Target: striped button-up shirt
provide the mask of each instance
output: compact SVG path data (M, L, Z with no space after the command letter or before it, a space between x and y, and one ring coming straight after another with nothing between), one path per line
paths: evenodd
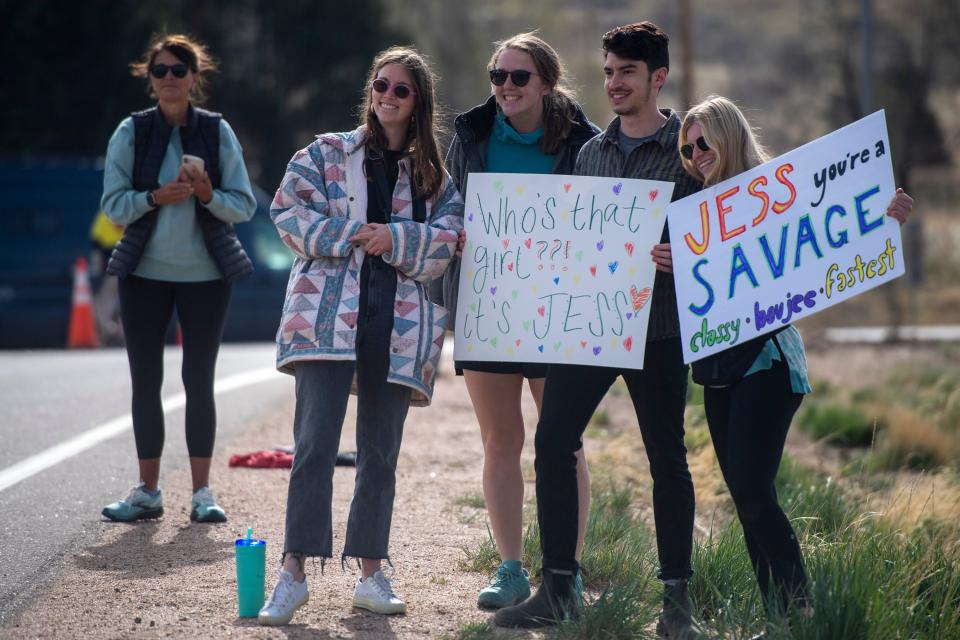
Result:
M657 180L675 183L671 200L677 200L701 190L701 183L685 172L681 163L678 144L681 121L673 110L660 110L667 120L652 138L634 149L629 156L625 156L618 143L620 131L620 118L616 117L605 130L587 142L580 151L574 173L578 175ZM647 337L648 341L680 336L676 296L672 274L656 271ZM665 224L661 242L669 242L668 228Z

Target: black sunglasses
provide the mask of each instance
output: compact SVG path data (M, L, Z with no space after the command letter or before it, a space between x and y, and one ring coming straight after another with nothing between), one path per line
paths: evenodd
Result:
M532 75L540 75L526 70L517 70L509 71L502 69L490 69L489 74L491 83L497 86L503 86L506 82L508 76L516 87L521 87L526 86Z
M691 142L680 147L680 152L683 157L689 160L692 160L694 147ZM700 150L705 152L711 150L704 137L705 136L700 136L695 141L696 145Z
M393 84L393 93L398 99L403 100L411 95L415 95L417 93L407 85L401 83ZM384 94L388 92L391 86L390 82L384 78L377 78L371 82L372 89L378 93Z
M189 70L187 64L179 63L173 65L169 65L161 63L156 63L150 66L150 73L154 78L159 79L165 78L169 70L177 78L185 78Z

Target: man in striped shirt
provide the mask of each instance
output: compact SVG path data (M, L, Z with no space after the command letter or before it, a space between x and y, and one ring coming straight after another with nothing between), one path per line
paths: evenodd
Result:
M683 423L689 367L683 363L676 298L671 270L668 231L665 225L662 240L650 250L657 269L650 314L643 370L577 365L551 365L547 375L543 405L536 436L536 488L543 562L543 584L536 595L522 604L498 611L495 624L511 627L529 627L555 624L564 617L575 616L580 602L574 586L579 567L574 555L577 535L577 485L574 452L582 446L582 435L599 403L618 376L623 376L634 404L653 479L653 500L660 569L658 575L665 584L664 605L657 634L671 639L697 637L691 626L687 581L690 576L694 512L694 488L687 464ZM606 130L586 143L579 154L574 173L582 175L674 181L674 201L699 190L701 185L683 171L677 143L681 122L675 111L658 109L657 96L668 75L668 35L648 21L615 28L603 36L605 90L615 117Z

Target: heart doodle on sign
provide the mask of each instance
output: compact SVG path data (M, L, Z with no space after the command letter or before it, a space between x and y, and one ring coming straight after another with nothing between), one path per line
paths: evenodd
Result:
M532 242L531 238L527 238L524 242L524 244L529 250L531 247Z
M573 283L576 285L579 285L581 281L581 276L576 274L572 276Z
M629 352L632 348L633 340L632 342L632 337L628 337L623 341L623 345L625 349Z
M530 326L531 322L528 320L522 322L522 324L524 331L529 331Z
M510 240L505 238L502 241L503 246L505 249L508 248L510 241Z
M514 267L513 263L509 263L507 266L508 271L512 272Z
M468 215L468 221L472 222L474 218L474 216L472 213Z
M614 261L607 264L611 274L613 274L617 269L619 265L619 261Z
M511 293L512 300L513 299L517 299L518 297L518 292L517 290L513 290Z
M545 317L545 306L542 306L538 307L537 312L541 317Z
M579 263L581 260L582 262L583 252L582 250L575 253L575 257Z
M524 186L521 185L516 187L516 192L518 195L522 195L524 191Z
M496 181L493 185L496 191L498 192L502 192L504 187L503 183L500 181Z
M473 303L469 305L469 309L474 312L476 312L477 306L475 303Z
M587 344L587 342L585 341L580 341L581 348L586 348Z
M496 286L489 288L491 295L495 295L497 291L497 287Z
M553 344L553 347L554 351L559 351L559 350L562 346L562 341L558 341Z
M490 339L490 341L491 345L495 348L496 348L498 340L499 339L495 336Z
M632 303L635 310L638 311L642 308L647 301L650 295L650 288L646 287L638 292L636 286L631 286L631 291Z
M520 338L515 340L515 344L518 348L520 346L521 342Z
M626 312L626 319L628 320L632 319L632 318L634 314L631 312Z
M563 188L565 192L569 192L570 189L572 185L569 183L564 183L563 186Z
M650 201L652 202L657 199L658 193L658 189L653 189L655 190L651 190L648 194Z
M594 346L592 350L594 355L596 356L599 355L602 349L600 346Z
M615 195L619 195L622 189L622 183L618 183L612 187L613 192Z
M597 270L596 265L591 265L589 268L591 275L595 277L596 275Z
M602 251L604 247L605 244L603 240L601 240L596 243L596 247L598 251Z
M628 256L632 257L633 251L634 253L635 246L633 242L626 242L624 246Z
M538 351L542 353L544 352L544 344L543 346L542 344L538 346Z
M553 280L554 284L557 285L559 284L559 277L554 277Z

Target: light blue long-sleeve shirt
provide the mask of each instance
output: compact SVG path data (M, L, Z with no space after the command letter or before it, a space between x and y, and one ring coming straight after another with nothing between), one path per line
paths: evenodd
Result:
M195 196L181 202L160 207L156 229L148 241L134 274L148 279L184 282L196 282L220 279L221 274L206 248L201 227L195 211ZM134 126L132 118L126 118L119 125L109 142L104 171L104 190L100 207L113 222L125 225L135 221L151 210L144 191L134 191L133 184L134 145ZM219 154L221 184L205 207L217 218L226 222L237 223L249 221L253 217L256 206L238 139L227 122L221 118ZM179 127L173 129L161 166L158 180L162 186L177 179L183 151Z

